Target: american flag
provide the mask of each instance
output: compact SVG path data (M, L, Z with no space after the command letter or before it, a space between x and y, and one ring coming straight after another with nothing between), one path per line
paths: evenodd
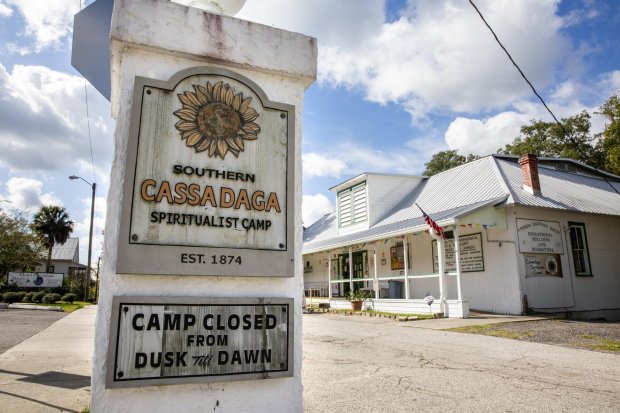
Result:
M436 234L444 239L446 239L443 228L438 225L428 214L426 214L424 210L416 203L415 205L419 208L423 215L424 219L428 226L434 230Z

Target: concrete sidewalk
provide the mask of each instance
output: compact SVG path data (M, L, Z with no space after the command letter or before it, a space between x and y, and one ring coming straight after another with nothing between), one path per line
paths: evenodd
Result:
M529 316L515 315L507 315L484 313L472 311L469 318L464 319L456 318L430 319L420 320L413 322L407 322L407 325L412 327L439 330L461 327L465 327L478 325L504 323L509 322L534 321L559 318L563 318L564 314L556 314Z
M96 306L88 306L74 312L61 319L44 330L31 337L0 355L0 411L5 412L29 412L33 413L62 412L80 412L90 404L90 380L95 326Z

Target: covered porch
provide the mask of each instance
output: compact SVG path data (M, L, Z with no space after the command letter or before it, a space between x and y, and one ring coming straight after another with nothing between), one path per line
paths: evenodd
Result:
M364 303L364 308L384 312L424 314L432 313L454 318L469 318L469 303L463 292L463 273L485 271L485 261L483 253L483 245L489 228L505 227L504 213L496 214L493 207L487 208L495 202L488 202L483 205L471 206L465 210L453 211L437 221L446 231L446 240L430 232L423 220L417 219L409 227L390 232L371 230L356 237L340 237L341 242L314 249L304 248L304 280L307 285L323 285L327 291L331 309L351 309L347 296L352 291L366 291L369 297ZM427 295L433 297L432 304L428 305Z

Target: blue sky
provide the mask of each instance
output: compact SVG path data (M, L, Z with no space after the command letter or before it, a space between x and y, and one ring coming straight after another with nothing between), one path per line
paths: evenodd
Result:
M534 119L550 119L519 76L466 0L293 0L249 0L237 17L315 36L319 45L319 73L317 82L306 92L303 115L304 222L306 226L334 208L334 196L327 188L365 171L420 174L434 152L453 148L462 153L490 154L518 136L519 127ZM114 122L110 117L109 103L87 84L89 121L86 116L85 82L70 65L73 14L79 9L79 0L0 0L0 201L0 207L32 212L42 204L56 203L65 206L76 223L75 234L81 238L81 262L86 260L90 198L90 189L84 182L67 179L73 173L99 185L95 225L94 259L98 258L105 218L105 205L112 153ZM620 1L476 0L476 4L559 118L586 110L592 112L611 95L620 92ZM593 123L596 130L603 129L603 120L594 114ZM93 148L92 164L88 136L89 125Z

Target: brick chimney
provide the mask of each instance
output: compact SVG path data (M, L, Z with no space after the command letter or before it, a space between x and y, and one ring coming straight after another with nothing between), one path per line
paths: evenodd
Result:
M527 154L519 158L519 163L521 167L523 178L523 189L527 192L534 195L541 195L541 190L538 171L538 159L536 155L532 154Z

